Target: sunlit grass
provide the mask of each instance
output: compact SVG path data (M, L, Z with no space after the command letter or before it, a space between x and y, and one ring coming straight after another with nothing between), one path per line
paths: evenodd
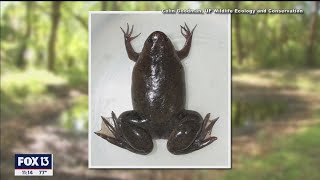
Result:
M319 109L314 110L313 114L313 118L318 119L320 119L320 106Z
M26 106L37 103L53 101L54 97L47 92L47 85L61 85L67 82L64 79L45 70L29 69L25 71L19 71L7 73L1 76L1 105L2 115L5 116L15 115L16 116L24 110Z
M31 94L40 94L44 92L45 92L47 84L48 85L60 85L66 83L66 81L62 78L51 73L45 70L30 69L26 71L21 71L9 73L6 74L1 77L1 90L10 94L18 96L21 95L26 94L24 95Z
M237 72L233 74L233 80L236 81L251 83L256 85L267 86L273 86L283 88L289 88L303 91L305 92L320 93L320 70L302 69L296 70L263 70L241 71Z
M292 77L294 76L289 77L283 76L280 78L279 78L277 83L289 87L296 88L300 90L312 92L320 92L320 82L313 77L313 74L309 73L301 72L296 75L298 77ZM320 75L316 76L319 77L316 79L320 79ZM289 74L288 76L290 76Z
M275 118L280 116L285 113L285 112L291 110L287 107L287 103L285 100L277 99L262 99L258 101L257 100L253 101L248 100L246 101L241 101L237 103L235 100L232 103L232 125L239 126L241 126L247 123L267 121L269 120L270 121ZM237 120L241 124L235 124ZM239 112L241 116L237 117L237 115ZM236 120L235 118L240 118Z
M238 169L235 169L231 171L226 175L225 179L268 179L286 179L290 180L295 179L320 179L320 175L318 170L320 163L320 156L318 156L320 153L319 143L320 135L320 124L318 123L313 127L309 127L303 131L298 131L298 133L290 137L283 137L274 142L273 150L270 154L266 155L262 155L254 158L250 157L243 161L243 166Z

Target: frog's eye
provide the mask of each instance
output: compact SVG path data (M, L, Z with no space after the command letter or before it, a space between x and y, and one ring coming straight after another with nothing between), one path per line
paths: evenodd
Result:
M166 36L164 39L167 43L168 39Z
M148 42L151 43L153 42L152 38L148 38Z

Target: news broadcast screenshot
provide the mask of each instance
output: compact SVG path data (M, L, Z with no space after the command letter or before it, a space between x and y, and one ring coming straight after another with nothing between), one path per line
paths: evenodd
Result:
M320 180L320 45L320 1L312 1L160 1L1 1L0 41L1 86L0 90L1 114L0 129L1 137L1 179L55 179L59 180L90 179L138 180L142 179L163 180L186 180L291 179Z

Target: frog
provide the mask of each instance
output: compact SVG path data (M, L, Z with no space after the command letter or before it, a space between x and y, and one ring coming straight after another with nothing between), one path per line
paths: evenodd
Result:
M155 31L151 33L145 41L141 52L136 52L130 42L135 39L142 33L132 36L134 27L133 24L131 28L127 22L127 28L125 32L121 26L120 28L123 33L125 48L129 59L135 63L132 71L131 94L133 109L121 113L118 118L112 110L110 119L110 123L106 117L101 116L102 121L111 133L110 135L100 132L95 132L95 134L117 146L137 154L146 155L152 152L154 145L152 140L161 139L167 139L167 148L169 152L175 155L187 154L203 148L217 140L217 137L211 135L212 129L219 117L210 121L210 112L203 118L197 111L185 109L186 101L186 85L184 68L181 61L188 56L191 48L193 33L197 26L196 24L192 30L185 24L180 26L181 33L185 40L185 44L180 50L176 50L173 44L166 34L161 31Z

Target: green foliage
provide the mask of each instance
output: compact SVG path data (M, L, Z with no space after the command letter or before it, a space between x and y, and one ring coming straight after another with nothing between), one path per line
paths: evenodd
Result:
M82 92L86 93L88 90L88 70L85 68L79 69L81 68L74 68L68 71L65 71L63 75L68 81L68 85L73 88L75 88L81 91Z
M306 65L306 48L309 40L310 22L311 18L309 12L311 8L308 4L308 2L289 2L285 3L281 2L240 2L240 9L286 9L299 8L304 9L306 13L302 14L276 14L250 15L240 14L240 31L243 47L240 47L243 49L245 56L245 62L242 66L238 64L237 50L237 46L235 34L235 26L232 26L232 47L233 67L249 67L247 66L264 68L285 67L298 67ZM203 2L200 7L207 8L218 8L235 9L235 2ZM320 57L320 46L316 44L315 51L315 57ZM317 29L320 29L320 24L318 21ZM320 61L317 59L317 65L320 66ZM319 41L320 37L318 32L317 41ZM233 15L233 25L235 23Z
M243 42L244 64L239 65L236 50L238 49L235 36L235 26L232 27L233 45L232 57L233 61L233 67L262 67L266 68L281 67L293 67L304 66L306 62L306 46L308 42L310 17L310 3L304 2L288 2L284 3L274 2L240 2L240 8L247 9L257 9L302 8L307 12L303 14L290 14L240 15L240 33ZM30 38L24 39L24 34L26 27L25 14L26 12L25 3L21 2L14 3L6 3L1 12L1 59L4 59L3 63L8 67L5 70L16 67L17 59L17 50L21 49L21 44L27 43L27 48L25 57L29 66L33 66L45 68L47 63L47 49L51 24L50 25L51 2L35 2L32 7L31 26L32 30ZM88 11L102 10L102 2L63 2L61 8L61 15L60 24L56 41L56 49L57 57L55 65L58 72L64 74L75 71L85 73L84 68L87 68L88 36L87 23L88 25ZM235 8L235 2L165 2L161 1L153 2L127 2L109 1L104 3L107 10L158 10L172 8L187 8L199 6L201 8ZM315 48L316 57L320 57L320 48L317 44ZM86 80L77 80L77 82L86 82ZM318 23L318 29L320 29L320 23ZM320 65L319 59L316 65ZM316 37L319 39L320 35Z
M60 117L60 122L64 128L65 127L66 129L73 130L83 132L83 131L86 132L88 128L88 96L84 95L82 95L77 97L76 97L73 102L71 108L63 112Z
M234 179L246 180L247 179L265 179L267 180L272 179L291 180L308 179L313 180L320 179L319 169L320 159L318 155L320 152L319 146L320 132L320 125L318 122L314 127L305 129L301 132L288 138L284 138L274 143L274 147L272 153L266 156L259 157L253 158L247 158L242 166L238 169L230 171L227 175L225 179L229 180Z

